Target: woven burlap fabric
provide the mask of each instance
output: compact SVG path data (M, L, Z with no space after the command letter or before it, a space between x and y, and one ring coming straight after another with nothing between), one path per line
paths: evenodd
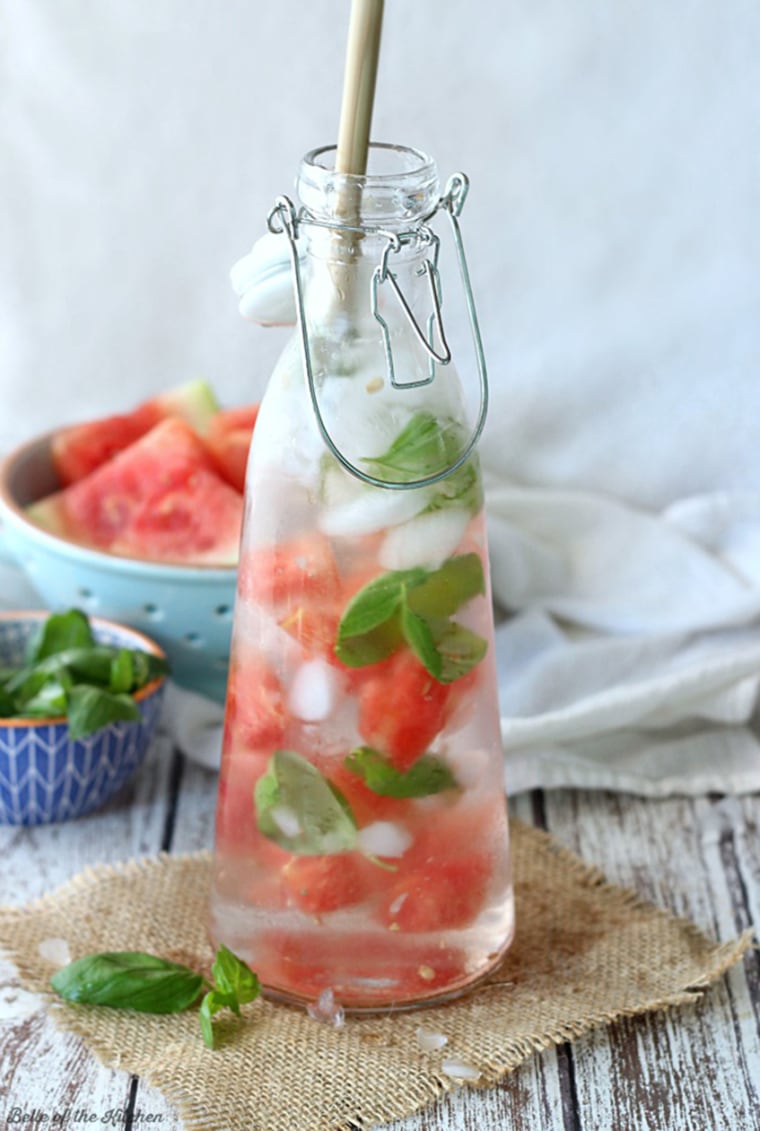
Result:
M750 934L720 946L710 942L693 924L664 912L613 885L546 834L515 821L513 831L518 928L514 945L492 980L456 1002L407 1013L347 1019L340 1029L312 1020L305 1011L260 1000L244 1008L242 1021L221 1015L215 1020L220 1047L210 1052L201 1041L196 1011L161 1018L98 1007L74 1006L49 998L53 1015L64 1028L76 1032L105 1063L143 1076L177 1106L188 1128L213 1131L327 1131L372 1127L413 1113L456 1084L441 1071L444 1058L456 1058L480 1070L479 1085L495 1083L537 1050L572 1038L616 1018L690 1002L740 958L751 942ZM39 943L48 938L66 938L73 958L94 951L136 949L174 958L205 972L213 959L205 934L210 857L203 855L163 856L87 871L53 893L22 909L0 909L0 940L17 967L26 989L46 992L53 966L38 953ZM447 1035L448 1045L436 1052L422 1052L416 1035L419 1025Z

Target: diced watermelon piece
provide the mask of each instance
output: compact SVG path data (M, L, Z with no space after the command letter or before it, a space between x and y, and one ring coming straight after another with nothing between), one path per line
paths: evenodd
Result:
M186 421L201 434L205 433L211 421L220 409L212 389L205 381L197 379L144 402L129 413L113 415L64 428L54 436L51 445L52 460L61 485L65 487L78 481L141 437L162 420L175 416Z
M29 518L50 532L93 548L152 561L199 565L232 566L237 562L244 498L220 477L202 441L188 423L171 416L82 480L26 508Z
M217 463L219 472L229 483L242 493L245 488L246 467L251 440L259 409L258 403L218 411L210 421L204 439Z

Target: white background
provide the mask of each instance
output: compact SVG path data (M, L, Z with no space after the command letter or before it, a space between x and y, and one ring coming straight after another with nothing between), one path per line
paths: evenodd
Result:
M435 155L443 175L462 167L474 184L463 220L495 393L484 453L512 482L598 489L652 508L712 488L760 488L760 274L760 7L749 0L619 0L479 1L387 0L373 134L378 139L416 145ZM265 214L277 193L290 190L302 152L336 138L349 0L318 0L287 6L261 0L134 0L5 0L0 15L0 131L2 252L0 266L0 448L64 421L120 409L196 374L208 377L228 404L257 398L284 340L283 333L249 326L238 316L227 270L263 230Z

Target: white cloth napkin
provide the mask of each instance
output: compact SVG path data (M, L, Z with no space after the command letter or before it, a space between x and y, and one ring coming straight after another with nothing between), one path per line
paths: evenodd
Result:
M514 612L496 632L507 784L512 793L540 786L566 785L629 790L652 795L714 791L740 792L760 789L760 744L751 728L760 684L760 494L724 493L685 500L656 515L589 493L516 488L490 483L488 494L494 594L501 605Z

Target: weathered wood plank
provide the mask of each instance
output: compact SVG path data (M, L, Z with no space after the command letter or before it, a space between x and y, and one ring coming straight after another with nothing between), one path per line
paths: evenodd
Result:
M135 780L112 802L100 811L78 821L29 829L0 826L0 852L4 861L0 879L0 903L18 905L48 892L88 866L157 852L161 845L166 817L171 748L165 740L157 740ZM0 968L0 1118L3 1127L12 1126L10 1114L40 1113L59 1118L59 1127L74 1125L74 1112L81 1108L85 1118L95 1115L100 1126L106 1126L109 1112L116 1118L129 1107L132 1082L128 1074L103 1068L78 1037L60 1032L46 1013L34 1009L35 1003L18 991L12 966L5 960ZM165 1116L169 1112L161 1096L151 1098L152 1107L143 1108ZM68 1110L68 1122L61 1122Z
M760 1129L760 1109L756 1081L760 1079L760 1050L746 972L737 966L696 1006L625 1021L573 1043L576 1088L582 1127L630 1127L646 1131L692 1131L694 1127ZM653 802L623 796L562 791L545 795L550 830L585 858L601 867L612 881L634 888L657 904L687 916L715 937L726 939L736 936L737 923L721 852L721 818L709 801L674 799Z

